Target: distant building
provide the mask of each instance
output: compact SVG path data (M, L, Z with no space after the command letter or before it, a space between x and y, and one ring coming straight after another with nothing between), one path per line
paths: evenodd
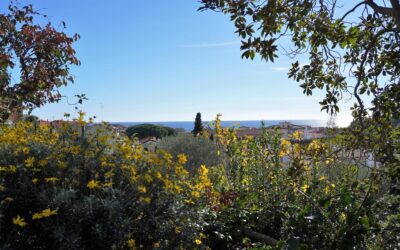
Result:
M159 142L159 139L157 139L154 137L147 137L140 140L139 141L139 142L145 150L147 150L153 152L157 150L157 146Z
M125 134L126 128L125 126L117 124L110 124L110 127L113 132L118 136Z
M72 121L56 120L50 121L46 120L39 120L39 125L42 126L49 126L53 128L58 130L62 128L63 124L68 124L73 127L75 128L79 128L79 123L76 121Z
M278 131L283 138L289 138L287 137L297 131L301 133L304 140L308 140L317 139L325 137L326 128L322 127L315 127L299 125L296 125L286 121L285 122L281 122L277 125L270 126L265 128L267 131L271 132ZM236 130L237 137L242 138L248 136L257 137L262 134L262 128L255 128L243 126Z

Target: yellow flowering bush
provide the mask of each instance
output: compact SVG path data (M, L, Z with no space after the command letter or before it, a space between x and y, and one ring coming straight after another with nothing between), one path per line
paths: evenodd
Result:
M107 125L87 124L83 117L85 113L80 113L78 122L64 122L56 127L21 122L12 126L0 125L0 229L1 247L20 249L29 249L47 247L58 249L123 249L139 247L176 248L187 248L193 245L202 229L202 211L199 207L208 208L209 200L213 200L210 192L212 185L208 177L208 168L202 165L198 173L190 177L185 165L187 158L182 153L175 158L166 151L148 152L124 135L113 134Z
M327 139L304 141L301 134L297 132L283 139L278 131L264 131L260 137L237 138L235 129L221 128L219 115L215 124L214 145L220 159L216 165L185 166L192 156L164 150L150 153L127 137L113 133L107 124L87 124L82 113L76 122L63 122L56 128L29 123L18 123L12 126L0 125L0 232L0 248L30 249L37 248L74 249L209 249L242 249L259 247L317 249L366 248L384 237L384 228L395 228L397 217L385 218L386 224L378 224L376 213L387 209L377 201L384 187L384 180L377 177L376 171L370 170L370 174L361 174L361 169L354 160L349 160L346 149L339 152L340 141L332 143Z
M297 132L283 139L278 131L264 131L260 137L237 138L235 130L221 127L218 115L216 122L216 136L220 152L228 156L228 163L224 166L212 168L213 190L218 194L213 206L213 212L207 218L209 225L208 231L215 232L208 235L207 240L220 247L229 248L247 248L252 246L267 245L279 248L308 249L341 249L350 247L365 248L374 232L371 227L376 224L372 210L372 202L379 194L378 182L372 175L362 178L354 171L360 168L351 161L339 157L337 150L341 143L330 144L328 140L314 140L310 142L304 141L301 133Z

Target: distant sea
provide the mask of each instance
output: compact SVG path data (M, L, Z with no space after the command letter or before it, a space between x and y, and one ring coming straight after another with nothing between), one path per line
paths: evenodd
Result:
M111 124L118 124L127 127L140 124L149 124L162 125L170 127L177 129L179 128L183 129L188 132L194 129L194 121L168 121L166 122L111 122ZM319 120L268 120L264 121L263 120L265 128L266 127L274 125L278 125L281 121L282 122L286 121L296 125L308 125L314 127L321 127L326 126L326 122ZM221 124L224 127L240 127L242 126L256 128L261 128L262 120L250 120L248 121L222 121ZM205 124L209 124L212 122L202 122Z

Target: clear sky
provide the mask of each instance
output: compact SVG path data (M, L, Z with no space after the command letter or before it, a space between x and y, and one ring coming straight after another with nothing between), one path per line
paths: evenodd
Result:
M196 112L201 112L204 120L212 120L217 113L221 113L224 120L316 119L328 119L327 113L321 113L319 103L321 95L306 97L296 82L287 78L287 73L291 60L283 55L274 64L262 62L258 57L253 61L241 59L240 42L228 17L218 13L196 11L200 4L195 0L154 1L124 0L39 0L31 1L21 0L22 3L33 3L36 9L49 16L51 22L57 26L64 20L67 24L66 32L70 34L77 33L81 35L81 40L75 44L75 48L82 65L71 69L77 82L62 89L62 93L72 98L76 94L85 93L89 99L81 108L90 116L95 115L101 120L114 121L189 121L194 119ZM49 104L33 113L43 119L61 119L65 111L74 114L74 109L64 101L57 104ZM342 104L342 112L337 119L340 126L350 121L348 108L349 104Z

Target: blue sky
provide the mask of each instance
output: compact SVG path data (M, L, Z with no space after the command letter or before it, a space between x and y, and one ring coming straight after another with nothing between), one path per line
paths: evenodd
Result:
M316 119L327 119L327 115L320 112L319 99L320 95L309 97L304 96L297 83L287 78L287 70L292 60L282 55L275 64L266 63L257 58L253 61L241 59L240 42L228 17L220 13L206 12L197 12L199 4L196 0L152 1L124 0L113 1L105 0L38 0L34 2L35 8L48 15L54 26L64 20L67 24L66 32L72 34L76 32L81 35L81 40L75 44L75 48L82 65L72 69L76 82L62 89L62 94L72 97L76 94L85 93L89 99L81 108L90 116L96 115L98 120L117 121L185 121L194 119L196 112L201 112L204 120L211 120L220 112L224 120ZM49 104L33 113L43 119L61 119L65 111L74 114L74 109L64 101L57 104ZM349 104L344 104L338 119L338 124L346 124L350 119L348 108ZM33 2L21 0L22 3Z

